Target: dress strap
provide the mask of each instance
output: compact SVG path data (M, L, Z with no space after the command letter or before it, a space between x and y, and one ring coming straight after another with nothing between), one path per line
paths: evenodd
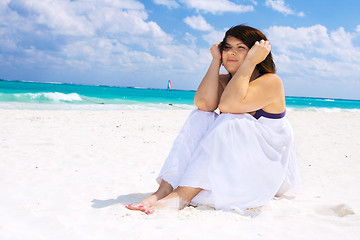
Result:
M260 117L264 117L272 119L279 119L283 118L286 114L286 109L284 112L277 114L270 113L263 111L265 110L260 109L258 110L257 110L253 116L254 118L259 119Z

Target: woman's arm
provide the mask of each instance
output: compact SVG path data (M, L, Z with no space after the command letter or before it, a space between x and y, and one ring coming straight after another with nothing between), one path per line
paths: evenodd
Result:
M222 113L245 113L254 111L263 108L272 104L279 105L284 94L281 80L276 74L266 74L255 80L249 83L251 77L257 64L263 61L269 53L271 48L267 41L262 41L256 43L249 51L243 62L230 82L226 87L220 99L219 108Z
M217 43L212 46L210 50L213 57L213 59L206 74L200 84L196 92L194 100L195 105L201 110L206 111L214 111L218 107L219 99L219 91L223 90L221 86L219 86L219 72L221 64L221 56L219 48L219 43Z

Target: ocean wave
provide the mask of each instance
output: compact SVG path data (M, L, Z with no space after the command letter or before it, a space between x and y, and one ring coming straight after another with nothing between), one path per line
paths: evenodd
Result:
M41 93L18 93L5 96L6 100L10 101L23 102L47 103L72 102L80 102L83 100L79 94L75 93L71 93L67 94L58 92L43 92Z
M43 96L46 98L57 102L62 101L72 102L73 101L82 101L82 99L77 93L63 94L65 93L55 92L49 92L45 93L41 93L31 94L33 93L25 94L30 96L33 98L40 98Z

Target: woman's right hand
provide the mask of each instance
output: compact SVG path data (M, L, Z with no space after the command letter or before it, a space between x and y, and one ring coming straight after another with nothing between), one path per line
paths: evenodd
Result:
M246 58L246 59L251 61L252 62L256 65L264 61L269 54L271 50L271 46L269 43L269 41L262 40L260 41L256 41L255 43L248 52Z
M210 49L210 51L214 60L220 60L221 62L221 57L220 46L221 42L217 42L219 43L215 43Z

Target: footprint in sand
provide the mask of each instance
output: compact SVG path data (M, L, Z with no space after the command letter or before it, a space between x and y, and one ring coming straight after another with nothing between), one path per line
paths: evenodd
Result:
M327 216L331 215L339 217L344 217L348 215L352 215L356 213L347 205L345 204L338 204L340 205L330 206L331 207L327 206L319 207L320 208L316 209L316 212L321 215L325 215Z

